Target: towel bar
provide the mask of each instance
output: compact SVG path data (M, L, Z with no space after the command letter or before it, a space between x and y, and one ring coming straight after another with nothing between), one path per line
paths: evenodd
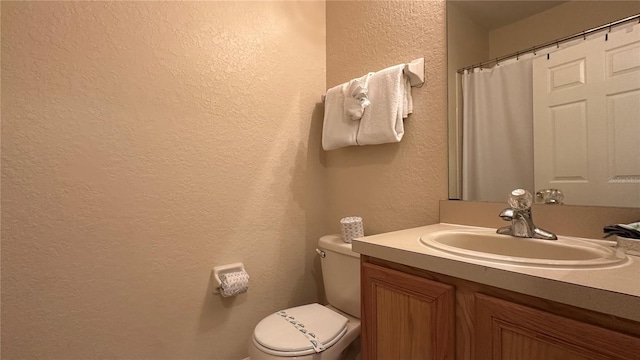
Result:
M420 87L424 84L425 80L425 65L424 58L422 57L405 64L404 70L404 74L408 76L412 87ZM327 95L322 95L321 99L323 103Z
M409 78L412 87L419 87L423 85L425 81L425 65L424 58L419 58L414 60L409 63L405 64L404 72Z

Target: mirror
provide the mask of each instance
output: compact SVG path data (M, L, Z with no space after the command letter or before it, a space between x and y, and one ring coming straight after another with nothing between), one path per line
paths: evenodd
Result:
M449 199L505 202L509 192L514 189L510 186L499 190L501 197L464 198L461 178L463 170L462 129L461 89L459 69L517 52L521 53L525 50L625 18L640 14L640 1L479 1L447 0L448 63L448 100L449 160ZM563 190L563 184L535 188L539 181L532 179L529 189L534 195L537 190L556 187L565 192L564 204L640 207L640 171L633 170L618 181L633 185L625 188L626 201L611 200L601 201L594 199L592 191L573 192ZM627 168L640 169L640 148L637 143L630 145L634 150L634 157L624 160L631 164ZM522 161L517 172L530 172L537 178L541 163L534 167L533 161ZM630 132L639 132L626 139L640 139L640 115L632 115ZM628 98L625 106L635 109L638 92L633 90L633 96ZM638 64L632 66L633 72L640 73ZM638 46L634 44L633 56L637 56ZM531 146L539 145L539 135ZM495 173L495 180L499 179L503 173ZM601 163L603 168L609 165L606 160ZM550 152L553 145L543 151ZM579 182L583 180L576 179L570 181ZM496 157L495 162L503 161ZM607 192L600 188L599 192Z

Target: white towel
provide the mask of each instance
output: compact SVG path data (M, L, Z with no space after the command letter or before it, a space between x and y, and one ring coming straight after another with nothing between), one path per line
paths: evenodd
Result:
M353 145L357 145L356 139L360 122L351 120L346 116L344 107L345 99L345 95L348 90L349 83L344 83L328 90L325 99L325 110L323 126L322 145L325 151L336 149L342 147Z
M368 97L371 103L360 120L360 126L357 135L357 144L362 145L369 145L394 142L398 142L402 139L404 132L403 118L407 117L412 111L413 105L409 80L403 73L404 65L397 65L382 70L373 74L369 80Z
M412 114L413 110L413 103L411 89L412 88L411 83L409 77L405 75L404 78L405 82L405 86L403 106L403 118L407 118L409 114Z
M360 120L365 110L370 104L370 102L367 95L369 79L375 73L368 73L368 74L350 81L347 87L347 92L345 95L345 99L344 106L346 115L352 120Z

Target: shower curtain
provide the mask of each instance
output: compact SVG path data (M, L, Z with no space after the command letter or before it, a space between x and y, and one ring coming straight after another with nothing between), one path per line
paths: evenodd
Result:
M462 200L505 202L511 189L522 188L534 193L533 116L532 57L494 66L492 69L477 70L462 75L463 98L463 152L462 175Z

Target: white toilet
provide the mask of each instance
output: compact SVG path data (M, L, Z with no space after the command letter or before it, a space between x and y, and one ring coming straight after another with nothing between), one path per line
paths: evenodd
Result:
M321 257L321 264L325 290L329 305L310 304L283 310L268 316L259 322L255 328L249 348L250 360L334 360L343 359L346 355L353 356L353 349L360 349L354 341L360 335L360 267L359 254L353 252L350 244L343 242L341 236L329 235L319 239L318 246Z

